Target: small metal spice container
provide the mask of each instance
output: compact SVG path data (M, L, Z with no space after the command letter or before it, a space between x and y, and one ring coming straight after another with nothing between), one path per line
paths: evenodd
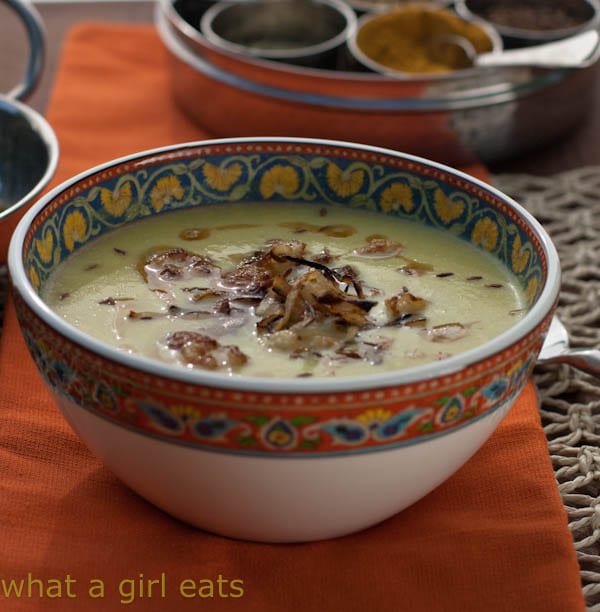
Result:
M356 25L356 14L343 0L242 0L235 2L218 2L205 12L200 21L200 30L210 44L219 49L251 58L259 58L292 64L334 69L338 66L345 41Z
M464 63L465 57L456 43L445 44L444 39L458 39L468 43L476 54L502 51L502 41L498 34L486 23L479 19L465 19L448 9L431 7L424 4L411 3L383 13L363 15L358 21L355 33L347 41L349 52L358 63L376 72L403 78L413 78L419 75L434 75L439 78L454 77L452 73L468 71L472 66Z
M599 10L596 0L554 0L550 3L546 0L455 0L455 11L465 19L479 18L491 24L503 38L505 48L530 46L568 37L585 29L598 26Z

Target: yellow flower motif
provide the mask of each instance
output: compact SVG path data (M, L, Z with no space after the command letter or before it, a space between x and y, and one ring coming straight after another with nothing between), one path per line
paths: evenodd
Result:
M48 228L44 235L42 240L35 239L36 248L41 258L44 263L49 263L52 259L54 247L54 236L52 232Z
M481 244L486 249L490 251L494 249L498 241L499 232L497 224L489 218L485 217L476 222L471 237L472 243L476 245Z
M392 415L392 412L383 408L379 407L379 408L368 409L360 414L356 416L356 420L365 423L384 422L390 419Z
M179 179L175 176L171 175L159 179L151 191L150 196L151 204L155 211L160 212L164 206L168 204L174 199L178 200L182 199L184 195L184 191Z
M87 230L87 226L85 218L81 212L77 210L75 210L68 215L63 226L63 236L65 245L69 251L73 251L76 241L80 242L84 240Z
M39 289L40 284L40 280L36 270L33 266L29 268L29 278L32 285L36 290Z
M525 289L525 295L527 302L528 306L531 306L535 300L536 295L538 287L538 277L532 277L529 281Z
M122 216L132 202L132 190L131 183L127 182L114 191L112 191L106 188L101 188L100 195L101 202L105 210L115 216Z
M414 207L413 195L412 190L408 185L401 183L394 183L383 191L380 204L383 211L388 212L402 208L405 212L410 212Z
M169 412L177 416L184 418L196 419L201 416L201 411L197 408L191 405L181 404L183 405L174 405L169 407Z
M523 360L519 360L512 366L507 371L507 376L511 376L519 370L520 370L523 364Z
M454 403L448 407L444 414L444 421L446 422L451 421L457 418L461 411L461 407L458 403Z
M242 173L242 166L238 163L234 163L226 167L217 166L207 162L203 167L203 173L209 186L214 189L220 191L227 191L240 177Z
M339 196L346 197L357 193L360 189L364 180L364 170L356 170L351 172L339 168L336 164L330 163L327 168L326 176L329 187Z
M259 188L261 195L265 198L269 198L276 194L286 197L293 195L298 190L300 182L297 172L290 166L276 165L265 172L261 178Z
M102 408L106 410L113 411L117 410L116 401L111 389L105 385L100 385L96 390L94 394L94 398Z
M434 207L439 217L447 224L461 216L464 210L464 203L457 201L453 201L448 198L441 189L436 189L434 193Z
M512 269L514 273L518 273L522 272L525 268L528 262L530 254L528 250L524 249L519 235L517 235L513 244L511 256L512 265Z
M288 432L281 429L274 429L268 433L267 438L269 442L276 446L285 446L291 441L292 437Z

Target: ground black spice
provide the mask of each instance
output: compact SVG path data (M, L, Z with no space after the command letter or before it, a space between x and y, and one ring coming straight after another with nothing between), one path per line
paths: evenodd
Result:
M537 31L547 31L573 28L583 24L592 17L593 10L589 4L581 0L572 1L566 0L550 2L531 0L500 0L492 2L472 2L469 6L470 10L497 26L509 27L517 29Z

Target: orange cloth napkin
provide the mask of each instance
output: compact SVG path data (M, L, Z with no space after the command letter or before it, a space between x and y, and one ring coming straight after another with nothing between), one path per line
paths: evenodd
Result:
M363 612L576 612L584 609L577 561L541 428L534 387L531 383L490 440L456 475L411 508L366 531L332 541L293 545L272 545L238 542L199 531L177 522L131 492L94 458L69 428L44 387L20 336L13 306L9 302L0 350L0 611L134 611ZM55 182L95 164L146 148L205 137L206 133L181 116L171 100L164 50L151 26L82 24L69 33L48 114L61 142L62 158Z

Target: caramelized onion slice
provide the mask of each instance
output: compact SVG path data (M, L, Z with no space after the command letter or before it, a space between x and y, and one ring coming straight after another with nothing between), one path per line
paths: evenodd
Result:
M372 237L367 244L354 250L353 254L363 257L376 258L387 258L397 256L401 253L403 246L399 243L384 237Z
M238 367L247 363L248 358L236 345L222 345L216 340L205 334L189 331L177 331L167 335L164 343L167 348L178 352L181 360L186 364L195 367L212 370Z
M435 326L421 331L424 338L432 342L442 343L453 342L458 340L466 336L468 332L468 328L463 324L455 322Z

